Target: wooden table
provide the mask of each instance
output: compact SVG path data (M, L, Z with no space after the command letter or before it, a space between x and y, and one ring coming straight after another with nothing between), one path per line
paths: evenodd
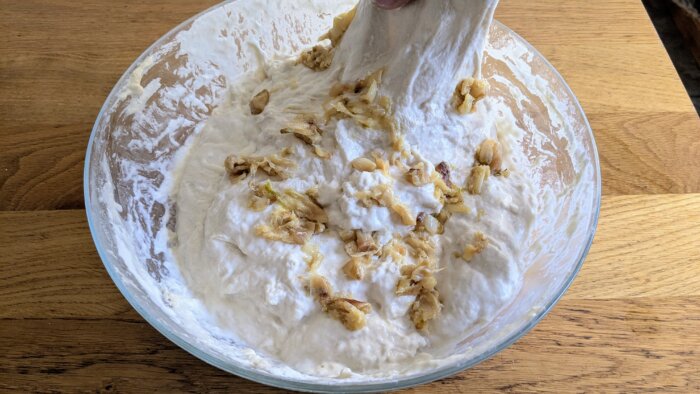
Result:
M596 135L602 165L603 199L599 229L589 256L573 286L554 309L533 331L502 353L468 371L414 391L468 392L485 390L524 391L700 391L700 122L640 2L631 0L566 1L562 0L503 0L496 17L527 39L555 65L580 99ZM165 0L142 1L0 0L0 201L0 390L45 391L217 391L256 392L275 391L212 368L172 344L147 324L125 301L106 273L91 240L83 208L82 179L83 159L91 127L102 103L122 72L148 45L183 20L217 2Z

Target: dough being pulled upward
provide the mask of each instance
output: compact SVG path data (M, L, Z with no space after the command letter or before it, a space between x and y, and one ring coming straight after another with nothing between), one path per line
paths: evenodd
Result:
M408 127L429 122L440 122L443 116L440 112L448 108L454 91L459 81L467 77L480 78L483 54L489 29L498 0L455 0L435 1L417 0L397 10L385 10L377 7L370 1L360 1L355 18L336 50L333 66L340 69L340 80L351 81L363 78L374 70L383 69L384 73L381 93L393 99L396 117Z

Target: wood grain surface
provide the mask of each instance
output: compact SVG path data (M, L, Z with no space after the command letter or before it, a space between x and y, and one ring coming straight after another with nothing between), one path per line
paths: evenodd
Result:
M595 132L601 159L604 197L598 233L587 260L576 281L552 312L530 333L508 349L467 372L408 391L423 392L642 392L700 392L700 122L643 8L639 1L502 0L496 17L528 40L554 64L577 94ZM0 0L0 177L0 391L196 392L273 392L278 391L225 373L191 356L160 335L133 310L110 280L95 250L86 224L82 193L82 165L90 129L105 98L127 66L156 39L192 15L214 4L216 0L170 0L138 1Z
M534 330L509 349L465 373L417 389L457 392L469 389L525 391L534 390L560 391L631 391L652 388L681 391L700 388L700 277L697 273L700 252L700 194L608 196L603 199L600 230L590 254L576 282L552 312ZM225 390L233 387L242 392L269 391L263 386L223 373L196 359L162 337L136 314L110 281L96 252L92 249L85 216L83 211L0 212L0 248L8 258L0 258L0 338L5 357L0 368L0 389L35 390Z

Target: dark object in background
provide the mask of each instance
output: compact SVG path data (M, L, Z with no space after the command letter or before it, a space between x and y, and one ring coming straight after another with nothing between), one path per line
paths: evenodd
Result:
M696 109L700 115L700 0L642 0L658 33L661 38L686 89Z

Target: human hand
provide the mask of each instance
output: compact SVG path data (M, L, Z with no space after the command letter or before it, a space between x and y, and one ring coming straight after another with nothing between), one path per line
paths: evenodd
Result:
M407 4L413 0L374 0L374 3L379 7L385 9L394 9L399 8Z

